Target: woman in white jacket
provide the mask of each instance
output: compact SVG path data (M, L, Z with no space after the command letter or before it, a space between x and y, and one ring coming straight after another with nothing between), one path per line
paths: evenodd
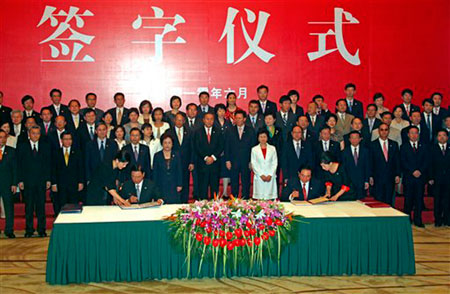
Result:
M265 200L276 199L278 195L277 191L276 176L276 172L278 163L277 154L275 147L267 143L269 136L267 129L260 129L257 136L259 144L252 148L251 155L251 166L254 173L253 186L253 199Z

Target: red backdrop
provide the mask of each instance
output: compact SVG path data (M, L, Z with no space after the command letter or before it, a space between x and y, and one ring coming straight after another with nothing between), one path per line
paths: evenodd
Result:
M330 104L343 96L343 86L350 81L357 85L357 97L367 103L376 91L380 91L386 95L388 107L400 102L400 91L407 86L415 91L414 102L418 103L434 91L444 93L444 104L448 105L450 78L449 49L450 31L450 0L410 0L330 1L326 0L208 1L82 1L2 0L0 12L1 31L0 46L0 90L4 92L5 105L20 107L20 98L26 94L34 95L38 107L49 103L48 93L51 88L60 88L63 92L63 102L76 97L84 104L84 94L91 91L98 94L100 107L106 108L112 106L112 95L119 90L125 93L128 106L137 105L142 99L149 99L156 105L166 107L171 94L180 94L185 102L196 101L198 88L220 89L212 99L223 102L228 88L237 91L241 88L248 90L238 103L246 108L248 100L256 97L256 88L260 83L270 86L270 99L276 100L290 89L297 89L301 95L301 104L305 105L315 94L322 93ZM312 61L307 54L318 50L318 35L310 35L334 30L334 8L342 8L360 23L344 24L342 34L346 48L352 56L358 50L360 65L352 65L338 50ZM274 56L267 63L253 53L238 63L227 63L227 35L219 42L227 20L227 11L231 6L238 11L234 23L234 62L249 48L243 33L243 24L252 42L258 24L263 18L259 11L270 14L257 46ZM159 63L151 59L156 55L154 43L137 44L132 41L155 41L155 37L162 29L143 29L144 26L162 27L173 23L175 14L180 15L174 31L168 32L163 38L164 42L162 47L163 57ZM44 42L61 24L70 26L73 31L66 30L59 36L50 37L50 41ZM335 35L326 36L326 49L336 48ZM47 6L53 6L52 18L40 22ZM77 18L73 17L68 21L66 16L71 6L79 8ZM74 42L84 46L70 63ZM75 32L94 37L89 44L80 41ZM151 6L162 8L165 18L144 18L163 16ZM52 57L50 45L54 46L59 54ZM81 62L85 56L90 56L94 62ZM139 14L143 23L133 23ZM179 37L186 41L178 44L173 42ZM254 19L244 8L256 13ZM331 22L331 24L313 24L309 22ZM353 18L344 16L345 23Z

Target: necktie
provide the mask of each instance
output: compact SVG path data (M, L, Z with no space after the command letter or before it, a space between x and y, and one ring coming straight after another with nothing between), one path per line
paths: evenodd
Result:
M287 121L287 115L285 112L283 115L283 122L286 127Z
M256 120L255 117L251 117L252 122L252 126L255 127L255 125L256 121L254 120Z
M300 158L300 142L297 142L296 145L296 152L297 158Z
M190 128L194 127L193 126L193 120L192 119L188 120L190 121L189 125L190 123Z
M409 105L407 105L405 106L408 117L409 117L410 113L410 112L409 108L410 109Z
M239 138L241 141L242 137L242 132L243 134L242 130L242 127L238 127Z
M355 166L357 166L358 162L358 156L357 147L356 149L355 147L353 156L354 158Z
M208 144L210 144L211 138L210 130L208 127L207 132L207 138Z
M371 134L372 132L373 124L373 120L371 119L369 119L369 130Z
M102 139L100 149L99 148L100 153L100 158L102 162L104 158L105 149L104 142Z
M55 110L58 116L60 113L60 107L55 107Z
M427 121L426 123L429 130L429 137L431 141L432 139L432 135L433 137L432 132L431 118L431 114L427 114Z
M138 153L137 146L134 146L134 154L135 160L137 163L138 159Z
M388 152L386 140L383 144L383 153L386 161L388 161Z
M1 148L0 150L0 161L2 161L3 157L3 152Z
M79 116L75 117L74 122L75 128L78 129L79 123L79 117L77 117Z
M418 152L417 151L416 143L413 143L413 148L414 152Z
M207 111L206 112L206 107L205 108L203 105L202 110L205 114Z
M32 150L33 156L36 156L38 151L37 150L36 144L33 144L33 149Z
M89 129L90 129L89 134L91 140L95 139L94 138L94 131L92 126L90 126Z
M351 102L348 102L349 111L352 112L352 104L354 104L350 101Z
M311 116L311 121L313 127L315 124L315 117L313 116Z
M65 150L64 157L66 166L68 166L69 158L69 153L67 147Z
M139 184L136 184L136 193L138 195L136 195L139 203L140 200L140 196L141 192L140 189Z
M262 102L261 105L263 114L264 112L265 114L265 109L266 105L265 102Z
M48 129L49 125L48 123L46 124L45 125L45 133L47 134L48 133Z
M324 142L324 152L327 152L328 150L328 146L327 142Z
M306 189L306 183L303 183L302 192L303 192L304 200L306 201L308 197Z
M441 145L442 147L442 154L444 157L446 152L445 149L445 145ZM0 149L0 151L1 151L1 150ZM0 157L1 157L1 156L0 155Z
M121 125L122 116L123 114L122 115L122 110L120 109L118 109L117 116L117 125Z
M181 129L178 129L178 140L180 145L182 145L182 140Z

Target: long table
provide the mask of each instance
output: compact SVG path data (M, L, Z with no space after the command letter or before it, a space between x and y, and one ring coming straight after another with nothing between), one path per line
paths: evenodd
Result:
M162 279L185 278L187 274L186 257L179 244L175 244L169 232L170 222L163 220L183 205L164 205L160 207L135 210L123 210L116 206L85 206L81 214L60 214L54 224L48 250L46 281L50 284L60 284L117 281L141 281L151 279ZM286 211L293 212L296 217L293 240L282 249L279 267L278 261L268 258L264 260L263 269L253 272L253 276L300 276L323 275L409 275L415 273L415 262L411 227L408 216L392 208L371 208L359 202L331 202L327 204L295 206L290 203L284 203ZM222 272L220 265L215 277L232 276L250 276L249 269L244 266ZM208 261L204 261L201 273L191 270L189 278L213 277L213 265ZM191 258L191 269L197 269L199 262L199 258Z

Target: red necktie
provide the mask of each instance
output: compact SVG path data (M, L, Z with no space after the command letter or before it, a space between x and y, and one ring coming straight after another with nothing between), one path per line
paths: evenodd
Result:
M386 142L386 140L383 144L383 153L386 161L388 161L388 152Z
M413 149L416 154L417 150L416 143L413 143Z
M208 144L210 144L211 138L210 130L208 127L207 132L207 136Z
M48 131L48 128L49 124L46 124L45 127L45 132L47 135Z
M306 189L306 185L307 184L303 183L302 192L304 197L304 201L307 201L308 196L307 193Z

